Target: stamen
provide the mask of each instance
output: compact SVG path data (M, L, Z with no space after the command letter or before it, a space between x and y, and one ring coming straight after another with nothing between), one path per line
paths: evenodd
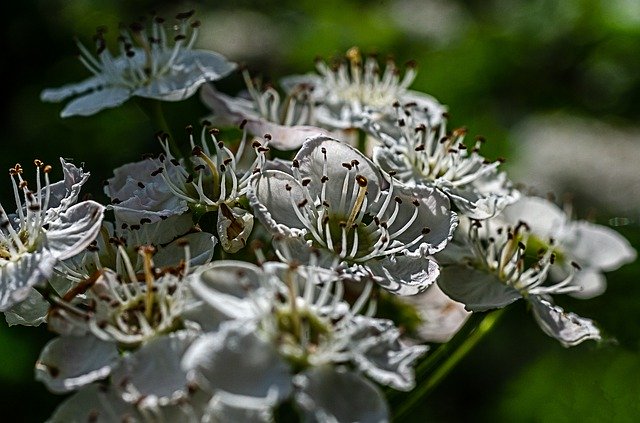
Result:
M361 175L356 175L356 181L358 185L358 193L347 222L347 227L351 228L362 207L367 191L367 185L368 183L367 178Z

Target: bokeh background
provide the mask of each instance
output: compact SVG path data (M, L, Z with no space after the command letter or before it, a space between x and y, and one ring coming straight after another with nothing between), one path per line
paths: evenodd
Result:
M60 105L39 103L39 91L89 76L76 57L75 36L90 46L92 34L100 24L109 27L108 39L115 42L118 25L155 11L166 16L194 8L203 23L199 46L220 52L276 83L282 75L312 71L314 57L333 58L355 45L382 58L391 55L400 63L416 59L420 69L413 88L430 93L449 106L452 126L466 126L471 134L487 137L485 156L508 158L505 166L526 189L543 195L552 191L560 202L571 199L576 215L612 226L640 248L640 2L633 0L416 0L350 1L272 0L253 2L246 0L180 3L166 1L60 0L25 0L18 2L2 2L0 96L4 107L0 117L0 169L21 162L28 172L34 157L56 165L59 157L72 158L93 174L84 192L103 202L101 183L116 167L139 158L143 153L159 151L153 128L134 101L88 118L59 119ZM591 301L560 299L561 306L598 321L610 340L602 345L589 342L567 350L540 331L522 303L511 306L496 327L414 414L411 421L620 421L637 421L640 413L640 265L636 262L608 275L609 287L605 294ZM45 328L8 328L4 320L0 324L0 410L2 417L17 415L20 421L44 421L62 399L33 380L33 365L49 334ZM207 112L195 97L185 102L164 107L173 129L198 122ZM216 85L231 95L243 87L240 76L234 75ZM9 178L0 183L0 194L6 208L13 208Z

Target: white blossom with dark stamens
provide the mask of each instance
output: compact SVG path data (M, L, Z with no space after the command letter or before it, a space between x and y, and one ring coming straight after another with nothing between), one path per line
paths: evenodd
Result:
M341 386L323 386L329 382L316 373L322 368L331 373L344 371L342 366L351 364L355 370L349 373L354 381L348 385L365 386L381 403L376 405L376 410L384 410L384 417L389 418L380 391L367 381L364 375L382 384L404 391L412 390L415 384L412 366L416 359L427 351L427 346L407 346L400 339L400 332L391 321L356 314L363 310L372 313L374 305L369 299L370 289L365 289L351 305L343 301L344 286L340 280L315 267L293 266L283 263L267 262L260 268L243 262L219 261L190 282L194 292L212 311L211 315L220 320L218 330L198 339L184 356L183 364L194 383L215 395L243 396L264 407L273 407L293 394L294 400L318 418L322 415L324 406L310 409L307 395L325 405L332 388L337 402L347 393ZM351 415L365 415L371 404L363 401ZM318 384L314 389L322 388L324 393L312 394L307 384ZM230 372L227 363L234 362L234 372ZM250 372L254 377L240 377L245 372Z
M363 61L358 48L352 48L347 53L345 59L333 66L321 60L316 62L317 74L291 76L282 80L283 85L289 93L304 89L309 90L311 101L316 104L314 112L315 121L321 126L331 129L344 129L361 127L363 115L366 111L377 120L383 121L394 116L393 103L398 102L403 104L414 103L429 124L434 126L440 124L447 109L434 98L426 94L408 89L416 75L415 63L408 63L403 76L392 59L387 61L385 69L381 72L377 58L369 57Z
M276 236L274 244L282 260L307 262L310 246L320 251L321 263L333 269L340 269L344 277L350 279L373 279L387 289L401 295L412 295L425 289L437 278L438 266L429 256L443 249L452 235L457 223L457 215L450 210L448 198L438 190L422 186L410 187L401 184L387 176L361 153L348 145L326 137L319 137L307 141L296 155L289 173L278 170L267 170L253 177L248 196L257 216Z
M68 259L80 253L94 240L100 229L104 207L92 201L86 201L73 205L78 195L79 186L85 181L80 170L61 161L66 168L65 181L52 185L49 181L49 174L51 167L36 159L36 187L31 186L22 178L23 168L17 163L10 172L17 212L9 216L4 206L0 205L0 311L5 311L28 298L32 294L34 286L40 286L52 276L54 267L59 261ZM55 185L56 196L52 199L52 189Z
M479 312L504 307L522 298L531 304L536 320L546 334L556 339L565 347L574 346L586 340L601 340L600 332L593 321L565 311L552 303L551 294L563 294L579 291L579 287L572 285L575 269L559 282L547 283L547 279L555 258L552 248L540 251L537 258L527 257L528 230L526 224L521 223L513 227L488 228L489 222L471 221L467 237L462 237L468 249L457 257L458 264L452 264L444 267L438 280L438 286L451 298L464 304L468 311Z
M602 294L606 288L606 279L603 273L614 270L636 259L637 253L627 240L614 230L604 226L581 220L574 221L552 202L538 197L522 197L514 204L506 208L497 219L506 224L516 225L520 220L526 222L530 229L529 242L539 248L552 249L557 257L551 273L551 279L563 279L571 270L571 261L579 262L581 268L574 276L571 284L581 289L569 294L581 298L591 298ZM548 243L549 238L555 240L552 245Z
M119 245L120 254L115 265L116 271L102 267L89 278L80 282L61 298L51 298L55 305L49 315L49 328L63 335L92 335L102 340L115 343L121 348L136 348L154 337L173 332L184 327L185 323L181 314L190 306L192 297L183 280L190 272L190 250L188 245L184 245L184 258L177 267L162 270L155 268L152 257L154 248L148 246L140 247L140 253L143 258L143 268L141 274L135 270L123 246Z
M299 148L307 138L320 135L329 135L329 131L313 126L315 123L313 102L309 98L310 94L308 89L303 85L292 91L283 99L274 87L262 88L251 79L246 69L243 74L247 88L248 98L242 97L231 97L219 92L210 84L204 85L200 92L202 101L213 111L212 119L216 124L237 126L241 125L251 134L264 140L264 135L268 133L271 137L269 145L274 148L281 150L291 150Z
M161 158L162 165L154 173L161 174L170 190L175 197L187 203L197 218L202 214L212 211L217 211L217 229L221 245L227 252L234 253L244 247L253 227L253 214L241 207L240 201L245 196L250 178L254 171L263 167L265 159L264 152L269 149L255 140L252 146L247 146L247 133L244 133L238 150L235 154L221 141L216 138L217 130L205 126L202 131L200 146L195 143L193 135L193 127L187 127L192 149L192 169L188 168L173 157L166 140L162 140L166 155ZM246 169L240 162L252 147L257 154Z
M478 138L474 146L470 151L464 143L466 129L457 129L447 134L444 120L439 126L434 126L416 112L415 106L403 108L396 104L397 119L393 125L383 122L379 122L372 116L367 116L365 130L380 141L380 145L374 148L373 159L384 170L393 174L395 178L411 186L425 185L438 188L447 194L458 209L464 214L475 219L485 219L495 216L508 205L516 201L519 195L505 175L496 170L502 160L490 162L479 153L483 138Z
M121 28L119 40L119 54L114 56L106 47L103 28L95 36L97 55L93 55L85 46L78 42L81 63L94 75L86 80L54 89L46 89L41 94L41 101L58 102L72 98L61 113L62 118L76 115L89 116L107 108L117 107L134 96L165 101L179 101L190 97L204 82L217 80L227 75L235 68L235 64L228 61L220 54L210 51L193 49L198 33L199 21L191 21L192 12L177 15L177 24L172 27L173 34L167 30L163 19L155 17L146 29L142 23L133 23L129 29Z

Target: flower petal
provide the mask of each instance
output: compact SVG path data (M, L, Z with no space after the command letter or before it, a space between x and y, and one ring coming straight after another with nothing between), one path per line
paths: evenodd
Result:
M61 260L64 260L74 256L86 248L95 238L100 230L105 207L93 201L86 201L71 207L59 216L59 218L50 222L46 234L46 248L56 257Z
M89 91L92 91L100 89L106 84L105 80L101 75L88 78L78 83L67 84L59 88L47 89L43 90L40 95L40 100L44 102L59 102L68 98L84 94Z
M351 349L356 366L370 377L379 383L407 392L415 387L415 378L412 366L414 362L428 350L428 346L418 345L403 345L400 341L400 332L392 321L381 319L374 319L362 316L355 316L352 320L354 327L350 335Z
M290 175L277 170L268 170L260 174L256 174L252 179L247 195L250 203L254 210L255 214L268 229L276 233L286 236L298 236L306 232L302 223L297 217L293 208L304 199L303 190L299 183Z
M367 263L367 267L373 274L375 281L385 289L397 295L414 295L424 291L437 279L440 272L438 264L430 258L424 257L419 257L415 258L406 256L388 256L381 260L371 261Z
M18 260L14 261L8 261L0 267L0 312L4 312L12 306L25 300L29 297L32 287L51 277L54 267L57 262L57 258L48 250L44 250L40 252L26 253L20 256Z
M604 226L595 224L585 221L577 221L571 223L566 229L566 236L563 238L562 243L566 250L578 264L587 267L597 268L606 271L612 271L624 264L634 261L637 257L637 253L628 240L614 230Z
M242 322L223 324L219 331L202 336L191 346L183 358L182 365L200 386L214 392L220 390L236 395L252 397L256 400L264 399L265 405L272 405L289 396L292 388L289 367L270 343L258 337L254 326Z
M49 390L55 393L64 393L76 390L93 382L107 378L119 360L119 353L115 343L103 341L92 336L75 337L71 336L63 336L54 339L47 344L42 351L35 367L35 378L45 384Z
M600 332L592 320L580 317L573 313L567 313L561 308L553 304L549 301L539 296L530 296L529 298L535 318L542 330L548 335L556 339L565 347L575 346L586 340L601 340Z
M62 118L74 116L89 116L107 108L113 108L119 106L128 100L132 94L130 90L126 88L116 87L105 87L105 88L85 94L75 99L68 103L61 113Z
M96 384L92 384L84 388L64 401L55 411L51 418L46 422L51 423L86 422L107 423L129 421L134 422L145 421L134 406L125 402L116 394L110 389L104 386Z
M119 366L112 372L111 379L112 383L122 394L124 400L142 407L155 407L172 403L185 398L188 391L186 373L180 365L181 358L194 339L195 335L183 330L172 334L150 340L139 349L132 353L124 356Z
M305 421L314 422L359 422L376 423L389 421L389 410L383 395L377 387L363 377L342 367L336 368L329 366L313 368L296 377L295 382L298 387L295 397L295 401L306 413Z
M494 275L461 265L452 265L443 269L438 280L438 284L442 291L452 299L465 304L465 310L476 312L505 307L523 297L516 289L515 289L499 281Z

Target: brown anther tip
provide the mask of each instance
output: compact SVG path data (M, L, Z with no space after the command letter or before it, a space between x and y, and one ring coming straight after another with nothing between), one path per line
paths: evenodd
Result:
M356 175L356 182L357 182L359 186L363 188L367 186L368 182L367 178L362 175Z
M412 199L412 204L417 207L421 204L420 203L418 199L414 199L413 201Z
M198 146L196 146L192 149L192 153L190 153L194 156L199 156L203 154L203 150L202 147Z
M191 18L195 13L195 9L194 11L193 9L186 12L182 12L175 15L176 19L181 20L185 20Z
M143 26L142 23L138 22L133 22L133 23L129 25L129 29L133 32L138 33L136 32L140 32L143 30Z
M522 242L518 242L518 245L521 250L526 250L526 245Z
M269 141L272 140L272 135L268 133L264 134L263 137L264 139Z
M152 245L143 245L138 248L138 251L143 254L154 254L156 250L156 248Z
M392 107L396 108L400 108L401 106L400 102L396 100L392 105Z
M418 65L416 60L412 59L405 63L405 66L409 68L416 68Z
M550 263L553 264L555 263L556 256L553 252L550 257Z
M243 119L239 126L239 129L244 130L245 126L247 125L248 121L247 119Z
M191 135L193 132L193 125L190 124L185 127L185 132L186 130L187 134Z
M392 177L396 175L397 173L396 171L392 170L388 172L388 175Z
M45 165L43 169L44 174L45 173L47 173L51 172L52 168L52 166L50 165Z
M208 134L211 135L218 135L220 131L219 130L218 128L209 128L207 131Z
M34 165L37 167L42 167L43 163L41 160L37 159L34 160Z
M495 160L500 163L503 163L507 160L503 157L500 157Z
M462 128L458 128L453 131L453 136L458 137L460 137L466 135L467 131L467 128L465 127L460 127Z
M400 197L396 196L395 198L394 196L394 201L399 204L402 204L402 199Z
M577 270L581 270L582 268L579 264L573 261L571 261L571 266L575 268Z
M421 233L424 235L429 234L431 231L432 230L428 227L424 227L423 229L422 227Z
M189 243L188 239L184 238L181 238L176 241L178 245L183 247L189 245Z
M479 142L484 143L486 142L486 138L485 137L481 135L477 135L475 138L475 141Z
M175 36L174 39L175 42L181 41L186 39L186 36L182 34L179 34Z
M403 127L406 125L405 120L403 119L398 119L397 124L398 122L398 126Z
M200 20L196 20L192 22L191 25L192 28L197 28L201 26L201 22Z
M298 159L294 159L292 162L292 167L297 168L301 167L300 166L299 160Z

